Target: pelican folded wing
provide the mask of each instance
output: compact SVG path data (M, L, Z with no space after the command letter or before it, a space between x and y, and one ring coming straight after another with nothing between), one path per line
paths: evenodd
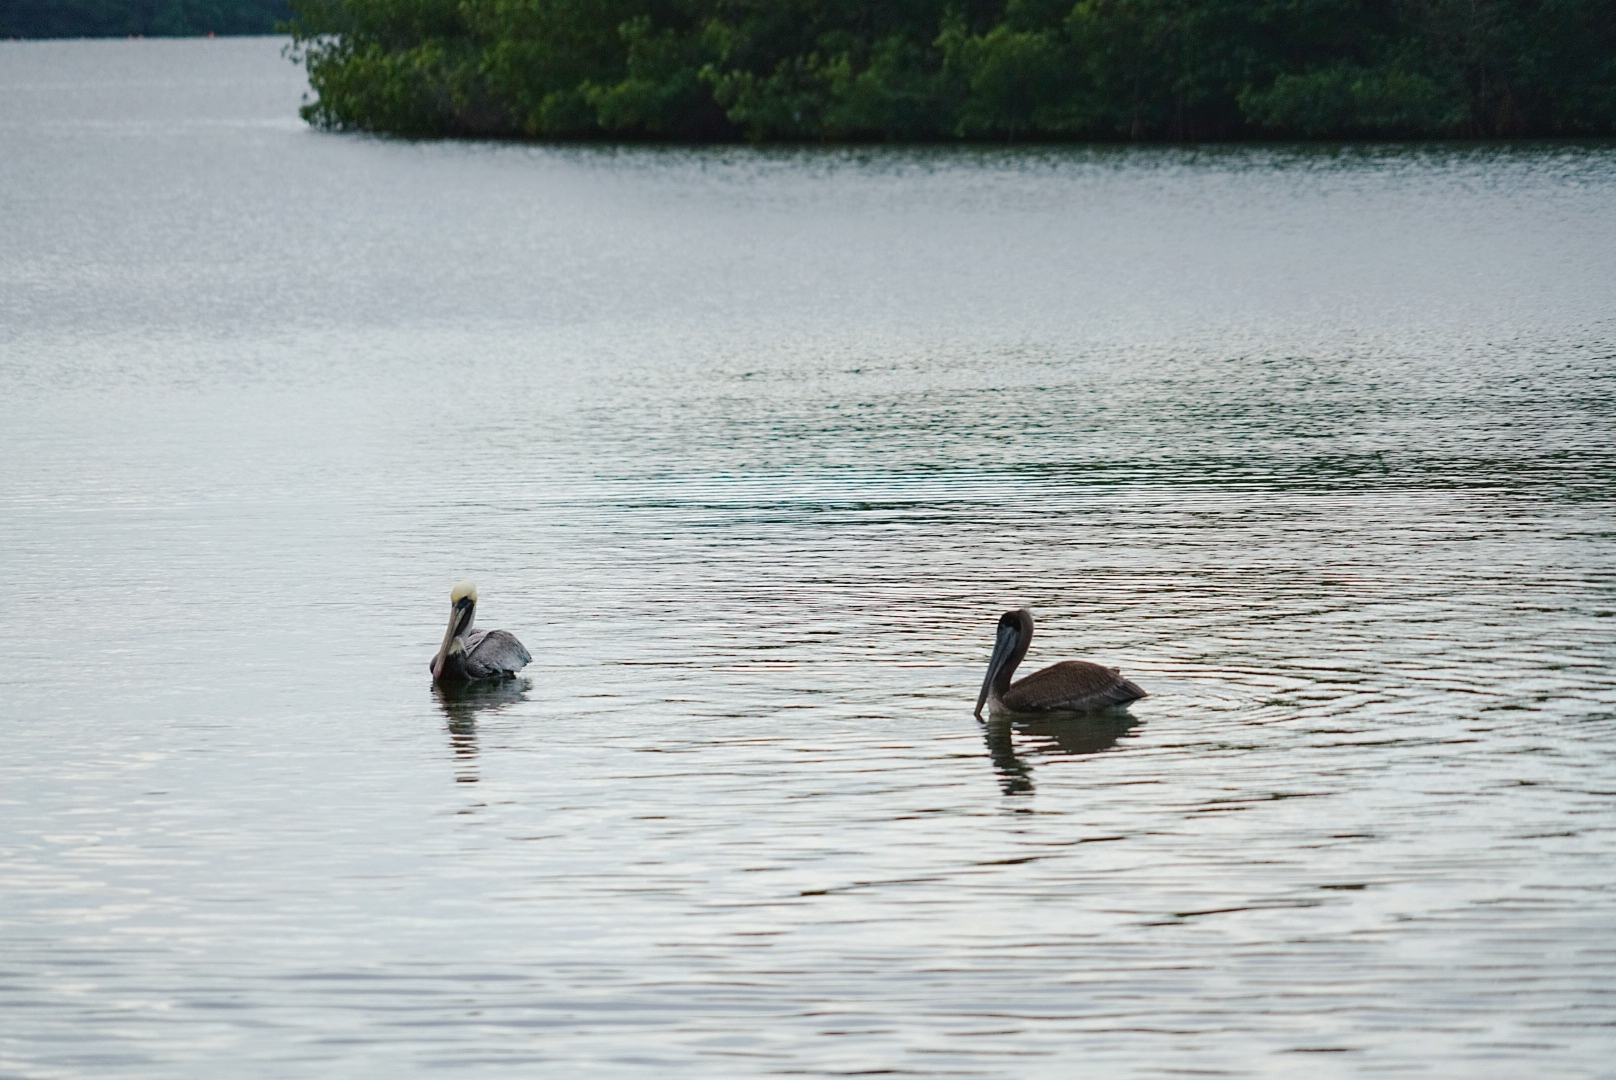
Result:
M1003 696L1004 707L1013 712L1031 712L1060 710L1087 711L1125 704L1147 696L1144 690L1112 668L1085 661L1065 661L1053 665L1018 680Z
M516 673L533 659L529 652L514 635L506 631L497 629L489 631L475 631L467 636L464 662L467 676L473 679L495 678Z

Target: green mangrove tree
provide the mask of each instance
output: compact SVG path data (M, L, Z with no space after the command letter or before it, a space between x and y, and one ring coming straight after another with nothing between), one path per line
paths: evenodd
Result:
M996 139L1582 135L1616 134L1616 0L878 0L294 0L293 41L318 97L303 112L317 126L420 136L802 140Z

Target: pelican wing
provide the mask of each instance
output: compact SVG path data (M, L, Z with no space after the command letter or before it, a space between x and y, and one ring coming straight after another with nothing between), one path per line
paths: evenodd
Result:
M476 631L466 636L464 663L468 677L475 679L490 678L515 673L532 660L531 655L515 636L504 630Z
M1067 661L1052 665L1016 681L1002 697L1003 705L1012 712L1025 713L1061 710L1068 711L1086 711L1124 704L1146 696L1145 691L1113 669L1085 661Z

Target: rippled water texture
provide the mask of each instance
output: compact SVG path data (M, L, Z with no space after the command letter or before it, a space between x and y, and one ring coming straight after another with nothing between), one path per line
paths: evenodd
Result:
M311 133L295 118L300 73L262 41L0 44L0 626L0 1074L19 1077L557 1076L740 1077L876 1072L1001 1078L1203 1075L1611 1076L1616 1053L1616 469L1616 148L1606 145L768 150L413 144ZM1040 620L1029 663L1079 656L1119 666L1151 691L1130 717L983 728L970 715L998 613L1025 602ZM454 579L481 586L480 624L514 629L534 652L530 684L446 702L428 684Z

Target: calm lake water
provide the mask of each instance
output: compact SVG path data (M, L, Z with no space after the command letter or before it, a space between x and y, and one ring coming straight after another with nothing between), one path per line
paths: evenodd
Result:
M265 40L0 43L0 625L0 1074L7 1077L638 1076L1616 1076L1616 148L1608 144L1350 147L779 149L414 144L311 132L296 117L302 74ZM1080 656L1119 666L1152 692L1128 717L986 728L970 715L1000 611L1024 603L1040 620L1028 664ZM515 630L535 654L528 681L466 702L436 698L426 672L457 577L480 585L479 625Z

